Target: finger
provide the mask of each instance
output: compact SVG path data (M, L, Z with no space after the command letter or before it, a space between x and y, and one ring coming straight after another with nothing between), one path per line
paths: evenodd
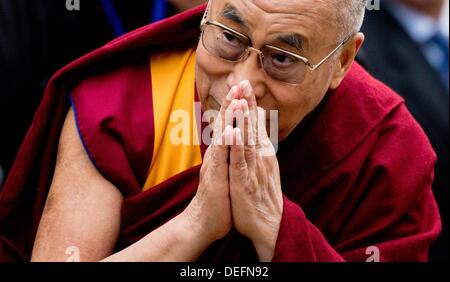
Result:
M225 127L229 126L233 127L234 120L235 116L235 110L238 106L238 100L233 99L228 108L226 109L225 113L225 117L223 121L225 125Z
M256 150L258 155L263 156L275 156L276 154L275 148L273 146L268 136L266 125L266 115L265 110L259 107L258 107L257 111L258 111L257 127L256 142Z
M243 119L242 124L240 128L243 134L244 140L244 144L247 146L255 146L256 142L255 138L256 132L256 124L253 124L248 103L246 100L240 100L241 106L240 104L243 114Z
M225 129L228 127L234 128L233 127L236 109L239 107L239 101L235 99L230 103L230 104L228 108L225 110L224 115L226 117L222 118L222 119L221 123L224 125ZM232 137L227 135L225 139L220 137L219 142L221 144L228 145L226 146L232 145L233 141ZM224 141L227 143L222 143L220 142Z
M227 95L223 100L221 107L221 112L224 112L230 105L233 100L237 98L238 94L238 88L237 86L233 86L230 90Z
M241 133L239 128L235 128L233 131L233 136L235 140L235 144L230 147L230 178L234 178L238 177L238 180L246 179L248 174L248 170L247 165L245 158L245 151L242 138L241 137Z
M213 143L211 146L211 158L213 158L215 163L218 164L226 164L228 163L229 151L229 147L230 146L226 145L231 143L228 140L233 138L233 129L231 126L227 126L224 131L220 134L220 138L216 139L217 143Z
M212 154L211 152L212 152L214 145L215 144L211 143L206 150L203 158L203 162L207 162L210 158Z
M242 88L242 99L244 99L247 101L250 113L251 121L254 129L255 127L256 129L257 115L257 103L255 94L251 85L249 81L248 80L244 80L238 85L241 90Z
M265 114L264 109L263 109L259 107L257 109L257 114L256 119L257 117L256 124L256 146L258 150L262 145L262 142L266 134L267 134L266 129L265 118Z
M233 100L229 105L228 108L222 111L221 112L218 118L218 122L215 124L214 133L214 143L218 144L231 145L231 143L222 143L223 139L224 140L222 135L225 130L228 126L233 127L233 123L234 117L233 109L237 103L237 100Z
M248 103L250 108L256 111L257 102L256 101L256 97L254 93L253 89L249 81L248 80L244 80L239 83L238 86L240 88L241 94L239 98L247 100Z
M234 98L237 94L238 90L236 86L235 86L230 89L230 90L226 97L224 98L220 109L219 114L216 119L213 130L213 139L216 138L219 140L221 139L221 136L224 131L226 127L230 123L228 120L229 117L226 116L226 112L232 102Z
M233 86L230 90L226 97L223 100L220 111L221 115L222 113L222 117L224 116L225 112L230 106L233 100L236 99L237 99L238 93L238 88L237 86Z
M235 124L236 128L238 128L241 135L241 139L239 140L242 140L243 144L238 144L240 145L244 145L246 141L245 136L246 136L245 127L245 120L244 109L243 105L245 102L245 100L236 100L236 104L235 102L232 111L233 109L233 118L234 116L236 122Z
M251 121L250 114L248 104L246 100L240 100L240 107L236 115L237 121L236 125L240 132L244 147L245 157L248 167L250 171L256 166L256 151L255 130L252 125L250 119Z

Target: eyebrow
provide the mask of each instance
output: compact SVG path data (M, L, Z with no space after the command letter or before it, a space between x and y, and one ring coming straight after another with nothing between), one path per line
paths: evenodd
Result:
M227 3L224 8L220 15L223 18L231 21L249 30L249 25L243 18L243 17L235 7L231 4ZM308 41L304 37L300 35L295 33L289 34L282 34L277 36L277 40L287 44L295 48L299 51L304 51L305 44Z
M295 33L291 33L293 34L279 35L277 37L278 40L287 44L299 50L299 51L303 51L304 49L304 44L306 40L300 35Z
M235 7L230 4L226 4L222 12L221 11L221 16L225 19L229 20L237 24L246 28L248 28L248 24L247 23L243 18L242 16Z

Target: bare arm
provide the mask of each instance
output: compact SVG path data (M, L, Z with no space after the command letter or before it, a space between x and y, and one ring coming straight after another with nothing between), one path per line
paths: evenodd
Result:
M86 154L79 138L76 128L73 111L69 110L61 136L55 172L53 180L38 230L32 254L32 261L66 261L69 255L65 251L70 247L76 247L79 251L81 261L193 261L210 245L211 241L199 224L190 219L189 212L184 212L131 246L113 255L113 253L120 231L120 223L122 196L118 189L101 175L93 165Z

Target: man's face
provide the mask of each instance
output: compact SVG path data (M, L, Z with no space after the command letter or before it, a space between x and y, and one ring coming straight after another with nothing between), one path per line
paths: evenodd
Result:
M311 63L316 64L327 55L339 44L336 28L329 16L332 11L325 5L327 1L309 0L215 0L212 4L208 19L216 21L233 29L247 36L252 40L254 48L260 49L267 44L293 52L309 59ZM245 60L237 62L229 62L210 53L200 41L197 50L196 79L197 89L201 98L203 111L214 109L219 111L220 105L230 89L243 80L249 80L255 93L258 105L268 111L276 109L279 113L279 139L284 139L301 121L308 114L320 103L329 88L332 79L335 60L329 60L316 70L312 71L307 70L305 77L301 83L297 85L287 84L274 79L267 75L261 66L257 52L251 52L250 56Z

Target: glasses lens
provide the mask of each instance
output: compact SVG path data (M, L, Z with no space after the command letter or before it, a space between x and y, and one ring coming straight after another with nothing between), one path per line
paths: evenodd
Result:
M209 23L204 26L202 34L202 42L205 49L212 54L226 60L235 62L241 60L251 44L248 38L242 36L232 31L212 23ZM304 80L306 72L306 65L299 59L286 52L267 46L262 49L262 55L261 60L262 66L266 74L276 80L290 84L299 84Z
M218 26L211 24L207 24L203 30L202 39L203 44L206 49L211 53L224 59L231 61L238 61L243 55L246 51L249 44L249 40L233 32Z
M277 80L291 84L300 84L304 80L306 71L306 65L299 59L293 56L288 53L266 46L262 51L263 55L262 64L265 71L269 76Z

